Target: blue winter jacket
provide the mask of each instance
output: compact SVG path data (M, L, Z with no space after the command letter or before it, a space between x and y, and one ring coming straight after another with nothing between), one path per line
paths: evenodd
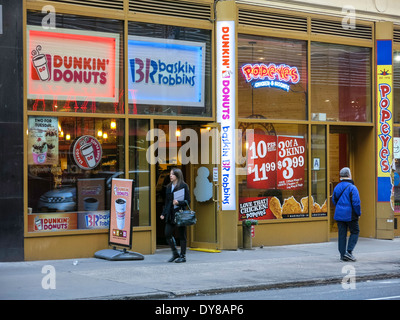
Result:
M344 179L335 187L332 198L332 203L336 206L335 210L334 219L337 221L348 221L357 220L361 214L361 209L359 193L357 188L352 180L348 179Z

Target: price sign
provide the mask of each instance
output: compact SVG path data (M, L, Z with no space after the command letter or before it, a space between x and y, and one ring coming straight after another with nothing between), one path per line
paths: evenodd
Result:
M305 164L305 140L303 137L289 136L278 136L277 141L278 145L277 158L277 188L279 189L294 190L303 188L304 184Z
M247 187L250 188L265 189L276 188L276 157L277 145L276 136L273 136L261 134L248 135L247 170Z

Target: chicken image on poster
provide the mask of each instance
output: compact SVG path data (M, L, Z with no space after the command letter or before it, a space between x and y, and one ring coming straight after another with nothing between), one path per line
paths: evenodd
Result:
M287 190L296 190L304 187L305 161L305 141L304 137L292 136L277 136L277 157L276 161L277 169L277 188Z
M276 161L277 141L277 137L263 134L255 134L251 135L248 135L247 140L248 145L247 154L247 188L268 189L276 188Z

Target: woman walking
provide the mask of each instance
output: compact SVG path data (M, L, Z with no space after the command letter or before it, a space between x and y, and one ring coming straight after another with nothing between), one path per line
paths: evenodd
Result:
M178 227L178 231L181 249L181 253L179 255L176 246L175 240L172 234L176 226L174 221L176 212L186 207L186 201L190 205L190 195L188 185L184 181L182 171L177 168L173 168L170 172L170 182L166 189L166 199L164 208L160 218L165 221L165 235L167 243L170 245L172 252L172 257L167 262L172 262L181 263L186 262L186 226ZM174 193L183 189L184 191L184 200L177 201L174 197Z

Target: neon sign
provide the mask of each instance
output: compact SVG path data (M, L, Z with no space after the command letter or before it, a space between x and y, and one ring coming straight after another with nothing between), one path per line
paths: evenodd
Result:
M292 67L284 64L276 65L273 62L268 65L262 64L246 64L242 66L241 70L247 82L252 82L250 81L257 80L251 84L254 88L267 87L273 87L288 91L290 88L289 84L297 84L300 80L300 75L297 67Z

